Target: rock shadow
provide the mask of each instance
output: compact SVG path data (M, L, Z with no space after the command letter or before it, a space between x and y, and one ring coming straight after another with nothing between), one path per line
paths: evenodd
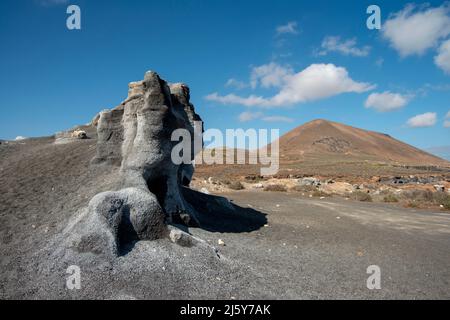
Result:
M185 198L189 203L198 213L198 217L200 224L200 228L210 232L231 233L238 233L249 232L257 230L264 226L267 222L266 214L251 208L244 208L232 203L228 199L219 196L209 195L184 187L181 190Z

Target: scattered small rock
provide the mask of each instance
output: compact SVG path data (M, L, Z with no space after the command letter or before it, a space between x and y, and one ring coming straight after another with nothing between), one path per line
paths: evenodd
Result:
M180 230L175 228L171 228L169 235L169 237L172 242L184 247L189 247L193 245L192 238L190 235Z
M86 139L88 138L87 135L86 131L82 130L76 130L71 133L72 138L81 139Z
M319 179L312 177L307 177L298 180L298 184L301 186L316 186L316 187L321 185L321 181Z

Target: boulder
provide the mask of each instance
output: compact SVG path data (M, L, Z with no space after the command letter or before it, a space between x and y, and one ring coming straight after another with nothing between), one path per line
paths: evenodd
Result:
M87 139L88 137L86 131L82 130L76 130L72 132L71 135L72 138L81 139Z
M135 188L129 188L118 191L112 191L100 193L93 197L89 203L86 217L80 224L79 230L74 234L80 234L80 237L72 241L72 245L78 252L91 252L97 254L106 254L119 255L126 251L128 247L138 240L153 240L164 237L167 233L167 231L164 220L165 216L155 196L148 191Z
M298 184L301 186L316 186L316 187L321 185L321 183L319 179L312 177L307 177L298 180Z

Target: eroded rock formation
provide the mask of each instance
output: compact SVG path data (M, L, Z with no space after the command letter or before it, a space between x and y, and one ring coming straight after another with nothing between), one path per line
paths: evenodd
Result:
M198 147L194 146L194 135L201 136L202 128L195 129L195 123L201 121L190 101L189 88L183 84L168 84L154 72L148 71L142 81L130 83L128 97L122 104L111 110L104 110L92 121L97 127L97 154L91 162L95 165L107 165L120 167L120 184L115 191L105 192L97 195L90 202L84 222L87 226L95 223L98 227L94 231L89 226L82 236L75 241L76 250L95 250L102 247L113 253L118 254L124 244L136 240L151 240L167 235L166 224L174 222L189 225L199 225L196 211L184 198L181 191L182 186L188 185L194 171L192 164L175 164L170 157L173 147L179 141L171 141L172 132L177 129L186 129L190 134L191 151L190 158L193 160Z

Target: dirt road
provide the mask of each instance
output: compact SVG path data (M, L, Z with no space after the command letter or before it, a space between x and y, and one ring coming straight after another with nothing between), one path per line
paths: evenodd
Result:
M329 298L334 299L349 298L373 299L371 298L407 299L450 298L450 217L448 213L418 211L399 208L388 205L364 203L331 198L321 199L302 198L295 194L260 192L237 192L224 195L242 207L249 207L267 214L268 225L254 232L243 234L213 234L200 230L193 230L194 234L215 242L220 238L227 244L221 249L222 254L251 267L252 271L260 276L256 283L250 285L257 293L254 297L267 298L309 298L316 299ZM381 271L381 290L369 290L365 284L369 276L366 272L369 265L378 265Z

